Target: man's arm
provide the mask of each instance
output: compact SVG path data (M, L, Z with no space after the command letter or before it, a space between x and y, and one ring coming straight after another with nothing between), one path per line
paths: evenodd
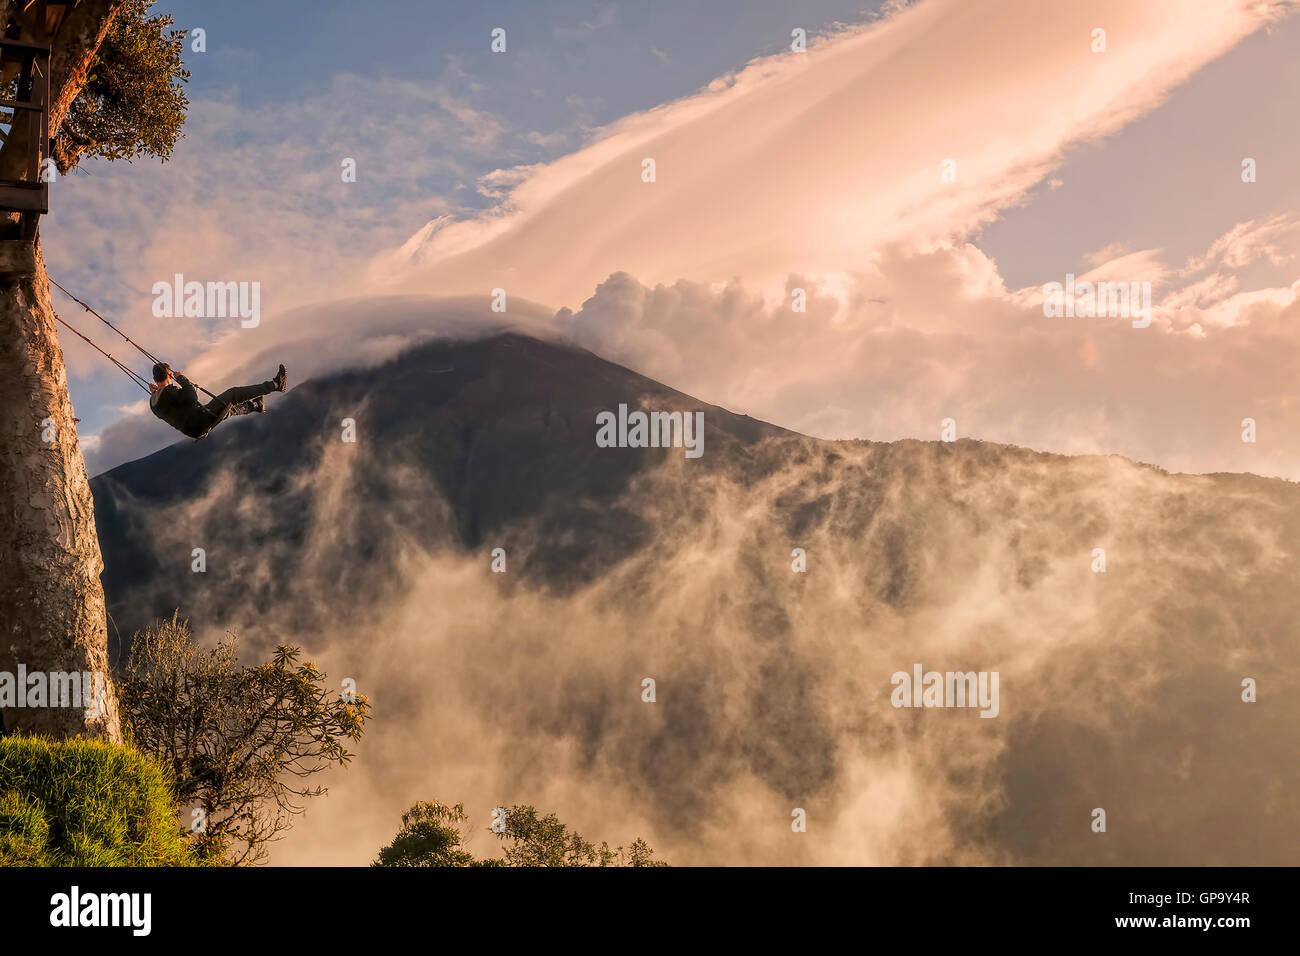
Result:
M183 375L179 373L174 373L174 377L181 387L183 400L188 403L197 403L198 399L197 392L194 385Z

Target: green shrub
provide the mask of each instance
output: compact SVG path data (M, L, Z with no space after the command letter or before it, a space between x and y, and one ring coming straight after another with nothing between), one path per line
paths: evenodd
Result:
M492 832L506 844L504 858L476 859L462 848L464 840L462 829L471 826L462 804L449 806L436 801L420 801L402 815L402 827L390 845L381 849L373 867L665 867L666 863L653 860L654 850L640 837L627 847L610 848L604 841L598 846L585 840L558 820L554 813L542 817L532 805L512 806L500 819L503 826Z
M193 644L188 623L176 614L135 635L127 664L115 678L122 712L124 734L141 752L155 758L174 775L176 797L184 809L201 813L205 824L202 851L206 856L221 855L228 865L250 865L265 861L270 845L305 810L305 801L328 793L323 786L312 785L311 778L334 767L345 767L353 757L344 744L361 739L370 714L368 698L334 691L315 663L300 660L300 648L280 645L268 662L247 666L239 664L234 635L208 649Z
M89 740L55 740L39 737L0 737L0 866L184 866L207 865L190 845L178 822L176 804L167 772L156 762L130 747Z

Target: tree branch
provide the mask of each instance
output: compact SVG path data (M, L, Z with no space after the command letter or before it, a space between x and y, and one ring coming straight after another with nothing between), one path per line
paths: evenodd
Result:
M49 114L48 134L51 139L56 137L69 110L88 79L90 65L112 22L128 0L81 0L68 14L55 39L51 56L51 100Z

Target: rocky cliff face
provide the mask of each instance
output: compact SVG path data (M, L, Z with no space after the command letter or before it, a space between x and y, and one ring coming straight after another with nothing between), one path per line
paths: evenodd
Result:
M340 375L294 388L266 417L227 423L198 445L184 442L93 481L112 616L132 628L179 607L204 631L236 630L254 648L297 642L376 701L378 719L356 765L285 845L279 862L366 862L411 798L463 799L480 819L503 801L551 807L584 832L643 833L674 862L887 863L1294 863L1300 743L1294 625L1300 606L1300 486L1242 475L1178 476L1115 457L1073 458L978 442L821 442L707 405L582 351L509 334L475 342L425 345L377 371ZM704 412L705 454L689 460L679 448L598 448L596 415L617 408ZM969 675L999 697L983 706L957 706L946 685L931 696L898 688L918 671Z

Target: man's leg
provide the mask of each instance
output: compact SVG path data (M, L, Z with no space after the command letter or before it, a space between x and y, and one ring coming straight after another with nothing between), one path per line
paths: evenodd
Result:
M223 418L228 414L242 414L248 412L234 412L232 407L279 390L277 384L271 380L260 384L240 387L235 387L228 389L209 402L204 408L219 419Z
M263 402L260 398L232 404L229 408L228 416L234 416L265 412L265 407Z

